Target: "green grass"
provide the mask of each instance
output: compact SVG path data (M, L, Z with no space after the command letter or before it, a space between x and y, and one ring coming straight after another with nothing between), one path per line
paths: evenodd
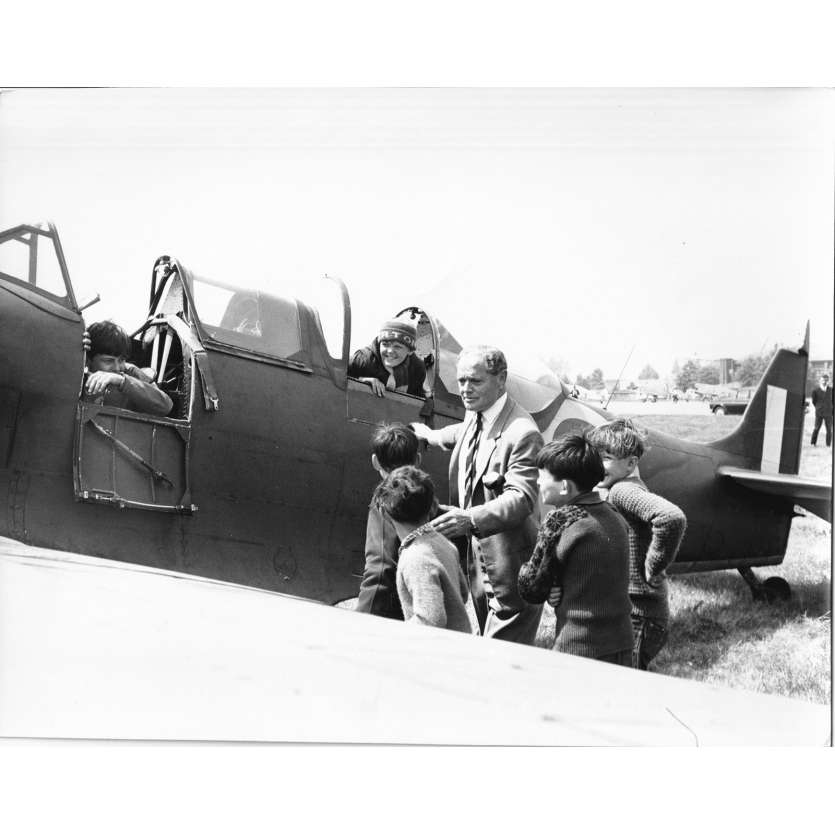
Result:
M779 566L757 570L759 577L783 576L793 588L790 600L772 604L754 601L746 584L735 570L671 577L671 638L654 663L655 672L711 683L797 698L818 703L831 702L830 649L831 623L831 525L812 515L794 519L784 562ZM634 418L640 425L690 440L709 441L728 433L740 421L740 416L684 415L677 416L641 415ZM800 471L800 475L832 482L831 450L822 445L822 437L814 448L809 445L812 423L808 415ZM553 643L554 624L553 611L547 606L536 644L546 647Z

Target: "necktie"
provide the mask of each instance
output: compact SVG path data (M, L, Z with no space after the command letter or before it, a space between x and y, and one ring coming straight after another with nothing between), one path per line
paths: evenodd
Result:
M465 487L463 508L468 508L471 504L476 465L476 456L482 428L482 413L478 411L473 431L469 439L465 461Z

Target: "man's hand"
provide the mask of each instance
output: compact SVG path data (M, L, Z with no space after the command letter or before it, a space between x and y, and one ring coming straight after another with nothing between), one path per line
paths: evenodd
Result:
M104 393L108 386L113 386L118 387L122 382L124 376L120 373L101 371L96 371L89 375L87 382L87 392L91 395L96 395Z
M558 608L561 603L563 595L563 587L558 585L551 588L548 599L550 606L555 609Z
M473 527L472 520L470 514L466 511L453 507L432 520L431 524L437 531L447 538L451 539L464 536L470 533Z
M419 422L414 422L409 424L415 435L420 439L426 440L428 442L430 439L432 431L425 423Z
M384 384L380 380L375 377L360 377L359 381L369 384L375 395L379 397L383 397L386 389Z
M86 329L83 333L82 340L82 346L84 351L90 352L91 348L91 341L89 333Z

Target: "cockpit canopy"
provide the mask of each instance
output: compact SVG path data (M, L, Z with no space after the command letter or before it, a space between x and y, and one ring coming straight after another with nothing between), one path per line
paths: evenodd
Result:
M0 278L31 290L35 290L45 298L54 301L71 310L78 311L59 238L54 225L48 223L33 225L25 224L0 232Z
M135 331L137 359L157 367L156 381L183 403L178 415L186 416L190 356L208 345L261 360L329 374L344 381L347 372L351 321L350 301L345 286L337 278L304 284L302 294L276 294L256 289L247 289L196 275L168 256L161 256L153 267L149 308L145 323ZM13 289L16 285L39 305L60 316L77 316L79 311L56 228L51 224L21 225L0 233L0 279ZM395 315L411 321L417 328L417 352L427 366L425 394L460 408L455 365L461 346L439 321L418 307L407 307ZM508 391L531 412L541 412L560 392L559 385L535 383L513 374L509 375Z
M280 358L302 360L302 339L298 302L294 299L268 295L262 292L236 289L216 282L209 282L194 276L192 284L192 292L200 323L212 340L228 345Z

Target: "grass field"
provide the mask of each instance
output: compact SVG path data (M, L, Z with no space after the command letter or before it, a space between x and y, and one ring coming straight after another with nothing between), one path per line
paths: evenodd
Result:
M654 663L656 672L715 684L825 703L831 700L831 525L811 515L794 520L785 559L781 565L757 570L761 578L775 575L785 578L793 588L790 601L774 603L755 602L747 585L735 570L675 576L671 578L671 638ZM739 416L641 414L633 417L640 425L690 440L709 441L728 433L741 420ZM810 447L811 419L807 415L807 428L801 460L801 475L832 482L832 457L821 436L817 447ZM554 614L547 605L537 643L545 647L553 642Z

